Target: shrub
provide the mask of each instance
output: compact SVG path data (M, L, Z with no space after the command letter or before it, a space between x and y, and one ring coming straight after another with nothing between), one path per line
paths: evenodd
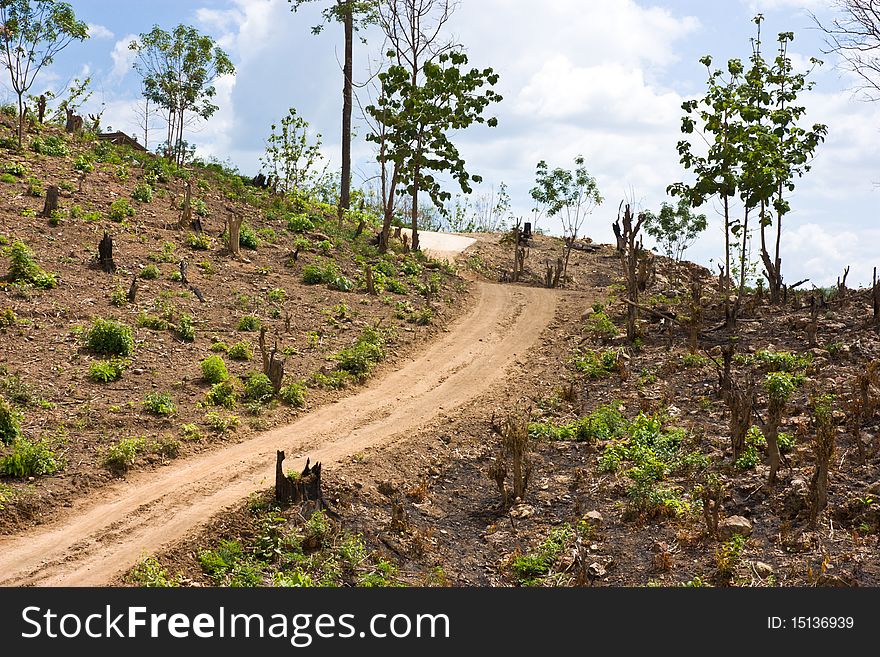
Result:
M521 585L532 586L538 583L540 579L548 574L563 552L568 541L572 538L573 532L569 525L565 525L552 530L547 538L535 551L520 556L515 559L511 567L513 575Z
M3 165L2 169L3 173L9 174L19 178L26 176L30 172L26 164L21 162L11 162Z
M113 305L119 307L125 306L129 302L127 289L120 285L113 289L110 296L110 300Z
M145 183L139 183L134 189L131 195L133 199L143 203L148 203L152 201L153 197L153 188L149 185Z
M149 264L142 268L139 274L139 278L146 280L155 280L161 277L161 270L157 265L153 264Z
M360 335L355 344L340 351L335 357L338 362L338 368L359 379L365 378L370 372L375 364L384 359L384 340L378 330L371 328L366 328Z
M181 424L180 431L182 438L186 441L198 441L203 437L198 425L194 423Z
M20 423L22 418L20 412L4 397L0 395L0 442L7 445L12 444L22 436Z
M588 334L595 338L602 340L610 340L616 337L618 333L617 328L605 312L599 311L590 316L586 324L586 330Z
M346 388L353 376L345 371L337 370L327 374L317 372L312 375L309 383L310 387L318 387L330 390L337 390Z
M188 342L193 342L195 339L195 328L193 322L193 317L189 315L182 315L178 321L176 327L177 336L181 341Z
M14 311L10 308L4 308L0 313L0 329L4 329L8 327L16 326L18 319Z
M18 240L9 245L8 252L10 260L10 267L8 277L11 282L19 282L31 284L38 288L45 289L54 288L57 284L57 278L55 274L44 271L36 262L32 250L23 242Z
M172 459L178 457L180 450L180 444L175 438L168 436L162 436L154 442L151 448L154 453L165 458Z
M288 218L287 229L291 232L300 233L312 230L314 225L309 216L305 214L293 214Z
M281 388L278 395L282 402L294 407L301 408L305 406L307 393L305 384L300 382L285 385Z
M229 347L224 341L218 340L215 336L214 340L209 349L211 352L220 353L226 353L229 351Z
M286 299L286 293L284 289L280 288L276 288L271 290L267 293L268 300L278 303L283 303Z
M75 159L73 167L75 171L85 173L89 173L94 170L94 166L86 155L82 154Z
M697 369L708 365L709 359L698 354L692 354L688 353L683 355L681 358L682 365L687 368Z
M70 151L63 139L55 135L49 135L44 138L40 137L34 138L30 146L31 150L39 154L59 157L69 155Z
M198 250L208 250L211 248L212 240L208 234L203 232L197 233L192 232L187 235L186 242L192 248Z
M574 422L560 425L549 423L530 423L529 432L532 437L554 441L563 441L594 442L599 439L604 441L616 439L625 435L628 429L629 423L620 411L618 402L598 407L590 414Z
M252 359L253 355L253 349L251 343L244 341L237 342L228 348L228 355L232 360L248 361Z
M122 438L119 442L109 447L105 452L102 463L104 467L115 471L124 472L134 465L138 456L145 450L146 443L144 438L140 437Z
M43 182L34 176L30 176L28 179L28 195L39 198L43 196L45 192Z
M209 427L210 428L217 433L224 434L231 430L235 430L239 426L240 422L238 416L233 415L227 416L223 416L218 413L210 412L205 415L204 420Z
M259 247L259 242L256 234L248 223L243 222L240 227L240 236L239 243L241 247L251 250L255 250Z
M122 222L127 218L135 216L135 211L131 206L127 198L119 198L111 204L109 215L110 219L115 222Z
M306 265L303 269L302 276L302 281L306 284L312 285L317 284L333 284L341 275L337 265L333 262L328 260L319 263Z
M2 173L0 176L0 182L10 184L18 182L18 180L13 174L7 173Z
M132 329L126 325L111 319L97 318L88 332L87 337L87 344L90 349L99 354L124 357L131 356L134 351L134 341Z
M221 357L217 356L211 356L201 361L202 377L203 381L210 384L215 384L224 382L230 377L225 363Z
M197 265L206 275L210 275L216 273L216 267L209 261L198 262Z
M90 364L88 375L91 380L100 383L106 383L115 381L121 378L129 362L119 359L111 359L109 360L95 361Z
M238 324L238 331L253 332L260 330L261 322L258 317L251 315L246 315L241 318Z
M35 476L52 475L62 468L63 463L48 446L44 441L32 442L24 438L19 438L12 445L12 452L0 459L0 471L3 475L20 478Z
M622 354L617 350L612 349L602 352L596 352L588 350L575 355L573 363L577 371L592 379L603 378L609 376L612 372L620 370L622 363Z
M168 393L148 393L144 399L143 405L146 410L156 415L163 416L171 416L176 410L172 399Z
M244 385L245 396L248 400L258 402L264 402L273 398L275 393L272 383L268 376L262 373L255 372L250 374Z
M161 317L142 312L138 314L137 325L140 327L156 331L163 331L169 329L169 324L167 320Z
M219 383L213 385L206 395L206 403L217 406L232 410L235 406L238 398L238 392L234 380L228 379Z
M126 579L139 587L154 588L166 588L179 587L181 583L181 579L180 575L171 577L154 556L148 556L143 559L127 574Z

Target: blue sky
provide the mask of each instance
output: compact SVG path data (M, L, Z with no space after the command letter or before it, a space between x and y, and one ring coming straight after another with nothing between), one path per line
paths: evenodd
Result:
M483 193L503 181L509 186L517 214L527 215L535 164L544 158L553 166L568 166L582 152L607 201L587 220L586 233L598 241L611 241L610 225L621 199L631 194L642 207L658 208L667 185L684 177L674 146L679 137L680 103L704 89L705 71L697 59L709 53L720 63L732 56L747 58L753 29L750 19L758 10L765 14L768 41L779 31L795 31L794 55L800 62L821 54L822 41L806 11L832 16L829 0L541 0L462 0L449 29L467 47L472 64L493 66L501 77L498 90L506 98L497 108L499 128L477 127L456 137L471 170L484 176ZM93 39L70 47L38 86L57 87L88 70L96 91L93 102L105 104L104 123L136 134L134 112L139 86L125 47L132 35L149 30L154 23L169 29L180 22L192 24L217 38L235 62L239 75L218 85L220 112L190 137L204 154L235 163L244 173L256 173L269 126L293 106L323 135L326 156L337 167L341 95L340 30L334 25L317 37L309 32L326 0L293 15L286 0L72 0L78 16L93 26ZM850 283L867 283L876 264L880 227L876 223L880 175L880 104L854 100L851 80L840 74L831 57L815 77L816 89L804 99L810 121L827 123L831 129L809 175L799 183L783 243L784 273L788 282L808 277L818 285L832 284L846 265L852 265ZM706 206L711 228L687 256L704 264L723 255L723 239L715 206ZM360 124L355 149L357 183L373 177L372 151L362 138L365 128ZM361 79L366 78L367 60L377 56L381 42L376 33L366 33L369 43L356 49ZM560 226L544 218L539 225L553 233Z

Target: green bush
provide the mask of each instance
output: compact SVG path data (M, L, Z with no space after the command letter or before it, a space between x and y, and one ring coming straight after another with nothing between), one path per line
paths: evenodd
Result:
M228 379L224 381L213 385L206 395L206 403L215 406L219 406L230 410L235 408L238 397L238 393L234 379Z
M28 195L39 198L43 197L45 191L43 182L34 176L30 176L28 179Z
M147 328L156 331L164 331L169 328L169 324L167 320L158 316L140 312L138 316L137 323L138 327Z
M610 340L616 337L618 333L618 329L606 313L599 311L590 316L586 323L586 332L593 337L602 340Z
M180 431L183 440L191 442L201 440L202 434L197 424L192 423L181 424Z
M179 455L180 449L180 443L175 438L168 436L162 436L155 441L151 447L152 452L164 458L173 459Z
M221 357L215 355L207 358L201 362L202 378L206 383L215 384L221 383L225 381L230 377L225 363Z
M540 579L549 574L551 570L563 552L567 544L573 536L573 531L569 525L564 525L551 531L547 539L534 551L518 557L513 561L511 568L513 574L520 585L533 586L539 583Z
M231 430L235 430L239 425L240 421L238 416L233 415L227 416L223 416L218 413L210 412L205 414L204 421L215 433L224 434Z
M121 378L128 364L127 361L119 359L111 359L92 362L89 368L89 378L93 381L100 383L106 383L115 381Z
M574 422L560 425L549 423L530 423L529 432L533 438L555 441L565 441L592 442L599 440L607 441L619 438L625 435L630 424L620 411L618 402L601 406L588 415Z
M195 233L192 232L187 235L186 242L192 248L198 250L208 250L211 248L212 240L208 234L203 232Z
M176 332L179 339L185 342L193 342L195 339L195 328L193 322L193 317L185 314L181 316L176 325Z
M2 173L0 176L0 182L10 184L17 183L18 179L12 174L8 173Z
M49 135L44 138L40 137L34 138L30 146L31 150L39 154L59 157L69 155L70 151L63 139L55 135Z
M181 586L181 579L180 575L171 577L154 556L148 556L143 559L127 574L126 579L137 586L148 588L172 588Z
M12 445L12 452L0 459L0 471L3 475L20 478L55 474L62 467L63 463L48 446L44 441L32 442L24 438L18 438Z
M288 219L287 224L287 228L290 232L301 233L312 230L314 225L310 217L305 214L293 214Z
M241 247L251 250L255 250L259 247L259 242L256 234L249 224L243 222L240 227L240 236L239 243Z
M10 267L8 277L11 282L19 282L31 284L38 288L45 289L54 288L57 284L57 278L55 274L44 271L36 262L30 248L22 241L16 239L8 248L8 253L10 260Z
M241 318L238 324L238 331L252 332L259 331L262 323L258 317L251 315L246 315Z
M127 198L119 198L111 204L109 215L110 219L115 222L122 222L127 218L135 216L135 210L131 206Z
M95 353L114 356L127 357L132 355L134 351L134 341L132 329L126 325L111 319L97 318L88 332L87 337L87 345Z
M155 264L149 264L142 268L138 274L141 279L148 280L154 280L159 279L161 275L161 271L159 267Z
M265 402L273 398L275 393L272 383L268 376L262 373L254 372L249 375L244 385L245 396L248 400L258 402Z
M620 351L614 349L610 349L603 352L596 352L588 350L576 354L572 361L577 371L592 379L604 378L610 375L612 372L619 371L622 365L622 356Z
M21 428L20 424L22 419L20 412L4 397L0 395L0 442L7 445L12 444L21 437Z
M223 341L219 340L215 337L213 342L209 348L211 352L220 353L227 353L229 350L229 346Z
M127 289L120 285L114 288L111 293L110 298L111 303L115 306L120 307L127 305L129 301Z
M234 344L229 347L227 352L229 357L234 360L247 361L251 360L253 356L253 349L251 343L245 341L241 341Z
M0 329L3 329L17 325L18 319L14 311L10 308L4 308L0 313Z
M337 265L332 261L326 260L313 264L306 265L303 269L302 276L302 281L306 284L312 285L319 284L333 284L341 275Z
M131 195L133 199L143 203L148 203L152 201L153 197L153 188L149 185L145 183L139 183L134 189Z
M76 158L73 166L74 170L84 173L89 173L94 170L94 166L86 155L82 154Z
M168 393L148 393L144 399L143 404L145 410L159 416L170 416L176 411L175 406L171 397Z
M119 442L109 447L106 451L103 458L102 463L104 467L115 471L124 472L130 469L135 464L137 457L146 449L146 442L144 438L140 437L122 438Z
M348 373L358 379L362 379L368 376L374 365L384 359L384 340L378 330L367 327L353 345L342 350L335 356L339 369Z
M294 407L301 408L305 406L307 393L305 384L300 382L285 385L281 388L278 395L282 402Z
M267 298L271 301L277 303L283 303L286 299L286 293L284 289L280 288L276 288L271 290L267 293Z
M3 173L10 174L18 178L21 178L29 174L29 169L25 163L19 162L10 162L3 165L2 169Z

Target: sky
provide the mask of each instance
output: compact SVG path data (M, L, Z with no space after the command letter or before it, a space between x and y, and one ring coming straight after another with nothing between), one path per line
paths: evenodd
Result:
M823 55L823 38L810 17L810 11L826 22L835 15L831 0L461 0L449 26L449 35L466 48L472 65L493 67L501 77L496 89L505 99L492 108L499 127L475 126L454 136L470 171L485 179L476 193L488 194L504 181L510 191L514 214L529 217L536 162L546 160L551 167L573 168L574 157L582 154L606 201L587 219L584 232L598 242L612 242L611 225L624 198L641 208L658 210L669 184L687 179L674 148L680 137L681 103L705 90L706 70L698 61L705 53L721 64L731 57L748 58L755 14L763 12L768 43L780 31L795 31L792 58L804 67L813 55L826 61L811 77L816 87L803 97L808 121L828 124L829 136L791 198L792 210L784 222L783 273L789 283L806 278L818 286L831 285L850 264L849 284L869 284L873 267L880 266L880 225L876 225L880 185L880 104L861 101L853 91L855 81L840 70L833 55ZM94 91L91 112L103 106L103 125L140 135L135 109L140 97L140 84L127 43L156 24L168 30L183 22L213 36L231 57L238 75L217 82L219 110L211 120L187 136L201 155L231 163L248 175L256 174L270 128L293 106L323 138L323 150L333 168L339 165L342 76L339 61L342 48L341 26L333 24L316 37L311 31L328 0L319 0L294 13L286 0L72 0L76 15L90 25L91 39L71 45L36 83L34 91L63 88L73 76L92 75ZM685 257L708 266L723 256L723 235L717 203L704 207L711 226ZM367 129L355 108L354 184L367 183L377 174L372 146L362 138ZM367 29L355 52L357 81L367 80L381 53L381 34ZM544 217L537 226L558 235L560 223ZM161 132L161 125L150 136L154 144Z

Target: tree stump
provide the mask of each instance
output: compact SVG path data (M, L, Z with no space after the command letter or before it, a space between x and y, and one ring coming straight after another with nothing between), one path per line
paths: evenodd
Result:
M377 292L375 287L372 267L366 264L365 271L366 286L368 294L372 296L376 296Z
M40 124L44 123L45 116L47 104L47 100L45 94L41 94L38 99L37 110L38 108L38 120Z
M243 219L241 215L238 211L234 211L227 221L228 233L228 249L231 255L236 258L240 258L240 230Z
M284 369L285 361L277 358L277 341L273 346L270 352L267 350L265 337L266 333L266 328L262 326L260 330L259 345L262 357L263 367L263 373L269 378L272 383L275 393L278 394L282 386L284 375Z
M323 496L321 478L321 463L317 463L312 467L308 458L304 470L297 476L292 477L284 474L282 465L285 458L285 451L276 451L276 474L275 491L276 501L280 504L286 504L306 502L315 502L318 510L326 506Z
M128 300L131 304L135 302L136 296L138 289L138 279L136 275L135 275L129 288L127 295Z
M192 210L191 206L192 186L190 181L186 181L185 184L184 199L182 212L178 224L178 228L181 229L192 227Z
M116 271L116 266L113 259L113 238L105 231L98 246L100 263L103 270L107 273L112 273Z
M44 207L41 213L41 216L47 218L51 218L52 214L59 208L59 188L55 185L51 185L47 187Z
M187 276L188 270L188 262L184 259L179 262L179 272L181 277L181 281L184 285L188 285L188 280Z

